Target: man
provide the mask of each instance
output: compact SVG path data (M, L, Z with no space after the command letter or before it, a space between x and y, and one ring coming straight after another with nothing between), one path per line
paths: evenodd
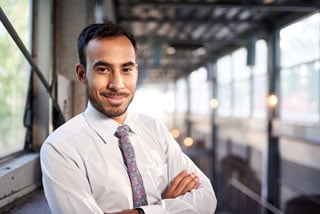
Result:
M86 92L89 100L87 109L64 124L47 138L41 149L41 164L45 194L50 207L53 213L156 213L213 213L216 206L216 200L213 189L209 180L181 150L166 128L158 122L146 116L129 112L127 108L134 97L138 75L138 66L136 62L136 43L132 35L113 23L109 22L102 24L93 24L83 30L78 39L78 51L80 63L75 66L78 79L86 86ZM131 148L130 152L123 147L124 143ZM123 127L128 127L123 133ZM128 155L132 157L129 161Z

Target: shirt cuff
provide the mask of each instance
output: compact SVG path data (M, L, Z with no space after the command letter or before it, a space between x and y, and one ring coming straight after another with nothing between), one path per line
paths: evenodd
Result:
M160 205L151 205L147 206L144 206L140 207L144 212L146 214L153 214L155 213L160 214L164 214L165 212L162 206Z

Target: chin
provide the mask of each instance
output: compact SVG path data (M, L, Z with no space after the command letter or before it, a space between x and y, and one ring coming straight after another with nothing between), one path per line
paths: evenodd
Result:
M118 117L124 115L127 111L127 106L126 108L120 107L110 107L108 108L103 108L103 112L102 113L107 116L111 118L116 117Z

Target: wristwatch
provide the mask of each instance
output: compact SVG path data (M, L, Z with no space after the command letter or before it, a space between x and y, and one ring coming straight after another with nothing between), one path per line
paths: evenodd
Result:
M139 214L144 214L146 213L142 210L144 209L139 208L135 208L137 209Z

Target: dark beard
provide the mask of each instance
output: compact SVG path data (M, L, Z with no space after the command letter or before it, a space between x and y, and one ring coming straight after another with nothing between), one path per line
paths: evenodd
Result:
M132 101L134 96L131 98L127 105L123 110L117 109L120 106L118 105L110 105L110 109L108 110L106 110L103 106L95 97L91 95L88 85L87 83L86 90L87 98L88 98L93 107L101 113L110 118L118 117L126 113L128 108Z

